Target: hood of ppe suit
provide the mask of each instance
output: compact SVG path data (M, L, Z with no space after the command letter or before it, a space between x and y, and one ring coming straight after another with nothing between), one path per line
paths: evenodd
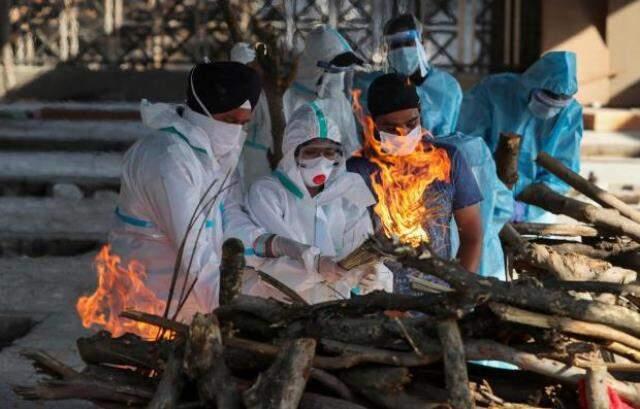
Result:
M315 28L310 32L307 38L304 49L299 59L295 82L312 91L315 91L319 80L325 71L317 65L318 61L330 62L337 56L346 52L353 52L352 48L341 34L333 28L323 25Z
M543 56L521 75L520 80L523 85L528 91L527 96L532 91L536 89L542 89L550 91L557 94L572 96L578 91L576 54L572 52L559 51L547 53Z
M206 132L211 130L206 126L198 126L199 122L205 123L211 119L194 111L188 112L184 112L182 116L178 113L176 105L161 103L151 103L146 100L142 100L140 108L141 117L143 124L153 129L160 129L174 128L184 139L187 144L193 149L197 151L204 151L211 160L217 166L224 172L236 166L244 143L244 139L240 140L237 147L233 149L221 157L215 154L213 147L214 141ZM188 120L188 115L195 116L200 116L199 120ZM185 111L190 109L188 107L184 107Z
M312 200L301 176L295 157L297 147L314 139L328 139L337 143L341 143L341 136L339 128L324 112L324 101L317 101L303 105L293 113L286 127L282 144L283 155L275 174L286 189L301 199ZM339 197L343 197L357 205L367 207L375 203L375 199L359 175L346 172L346 155L343 154L327 181L322 192L315 197L319 204L327 203Z

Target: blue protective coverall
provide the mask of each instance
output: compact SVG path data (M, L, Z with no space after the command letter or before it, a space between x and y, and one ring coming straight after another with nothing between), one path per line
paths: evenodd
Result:
M534 162L538 154L542 150L557 159L575 172L579 172L580 156L580 144L583 130L582 107L575 99L552 118L544 119L534 116L528 106L532 92L539 89L551 91L556 94L572 96L577 92L576 57L573 52L549 52L522 74L509 73L492 75L482 81L468 92L464 97L457 129L465 134L483 137L492 152L496 150L501 132L512 132L522 136L521 149L519 160L519 179L513 191L515 197L530 184L543 182L558 193L566 193L570 187ZM552 215L535 206L526 206L523 220L533 222L548 222L554 219Z

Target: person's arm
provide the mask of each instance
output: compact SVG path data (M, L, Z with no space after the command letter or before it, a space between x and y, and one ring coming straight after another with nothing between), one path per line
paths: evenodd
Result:
M460 242L460 246L456 257L464 268L471 272L477 272L479 267L482 250L482 227L479 204L475 204L455 211L454 216L459 232Z
M482 242L483 236L480 206L483 198L473 173L460 151L454 150L452 157L452 180L454 184L454 193L452 206L453 210L453 214L458 230L460 241L460 246L456 257L460 262L464 268L471 272L477 273L482 252Z
M222 215L224 240L232 237L240 239L243 243L246 250L250 252L256 239L266 231L262 228L251 219L245 208L240 180L236 171L228 183L229 189L222 206Z

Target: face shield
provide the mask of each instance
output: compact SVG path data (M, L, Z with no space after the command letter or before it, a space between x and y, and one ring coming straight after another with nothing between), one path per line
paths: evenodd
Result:
M390 66L393 70L401 74L409 76L419 71L421 77L426 76L429 70L429 63L423 46L420 41L420 36L416 30L408 30L391 34L384 37L388 48L388 54L387 59Z

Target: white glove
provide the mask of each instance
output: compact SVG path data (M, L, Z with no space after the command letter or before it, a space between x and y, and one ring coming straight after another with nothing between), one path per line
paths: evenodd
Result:
M327 283L332 284L342 279L342 278L349 272L337 264L333 259L327 256L319 256L318 262L318 266L317 270L320 275L325 279Z
M360 294L364 295L378 290L385 290L385 286L380 281L376 273L371 273L363 276L360 280L358 284L358 288L360 289Z
M273 257L279 257L286 256L304 263L305 261L303 254L313 247L285 237L275 235L272 240L270 249Z
M255 60L256 56L256 52L248 43L240 42L235 44L232 48L230 52L230 60L238 63L247 64Z

